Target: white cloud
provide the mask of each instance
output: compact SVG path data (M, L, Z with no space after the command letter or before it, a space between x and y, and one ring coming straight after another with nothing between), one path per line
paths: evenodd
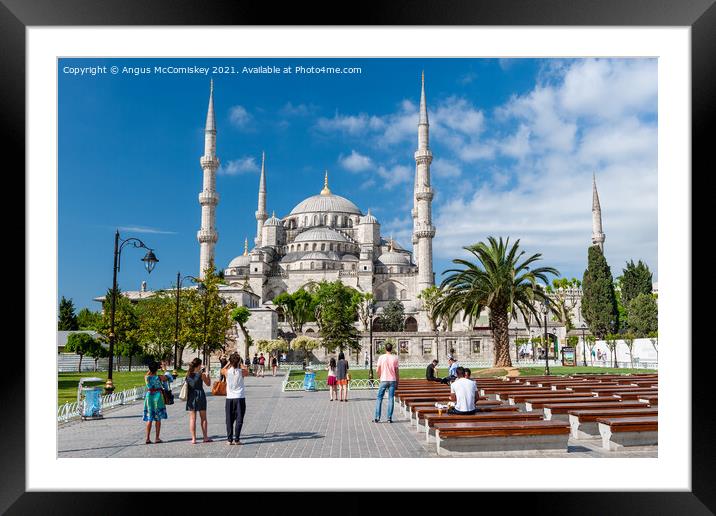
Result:
M484 239L490 235L517 238L528 253L543 253L543 263L554 266L567 274L581 277L586 263L587 248L591 243L591 173L596 171L606 237L605 252L614 276L619 275L627 259L645 259L657 277L657 145L655 60L588 60L569 63L551 63L531 91L511 99L495 111L495 118L486 121L485 134L507 134L482 143L483 154L494 143L502 156L516 158L515 162L495 163L477 189L460 192L434 207L435 223L438 229L434 246L436 259L450 259L462 255L461 247ZM473 147L469 145L455 151L464 160Z
M281 109L279 113L285 116L306 116L310 114L314 110L314 106L301 103L296 105L292 104L291 102L287 102Z
M217 172L221 175L238 175L240 174L258 172L260 169L255 157L251 156L246 156L235 160L230 160L222 164Z
M455 178L460 176L462 171L460 166L456 162L442 158L437 158L432 162L431 169L432 177L439 178Z
M239 128L245 128L253 121L253 117L243 106L237 105L230 108L229 113L229 119L233 125Z
M157 228L142 226L121 226L117 229L124 231L135 233L152 234L178 234L174 231L170 231L162 230Z
M383 122L379 117L374 116L370 116L364 113L356 115L341 115L337 112L333 118L319 118L316 124L318 129L326 133L341 132L356 136L364 134L369 131L377 129L382 126Z
M367 170L373 167L373 163L370 157L362 155L354 150L352 150L351 154L344 157L343 155L339 156L339 162L343 168L352 172L359 172Z
M383 179L381 183L386 189L391 189L402 183L408 183L412 181L414 172L413 169L403 165L394 165L388 169L384 166L380 166L377 170L378 175Z

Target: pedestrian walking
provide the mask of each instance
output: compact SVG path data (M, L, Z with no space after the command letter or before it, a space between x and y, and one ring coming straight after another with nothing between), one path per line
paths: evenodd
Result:
M208 436L208 425L206 416L207 400L203 385L210 386L211 382L209 375L205 373L205 368L201 367L202 363L201 359L197 357L190 364L186 379L187 389L186 409L189 413L189 427L192 440L192 444L196 444L196 413L199 412L203 437L203 442L213 442Z
M330 394L330 401L334 401L334 395L337 399L337 388L336 367L337 363L335 358L331 356L327 369L327 384L329 388Z
M364 354L364 368L367 369L369 364L368 352L366 351Z
M385 353L379 357L377 364L377 374L380 380L376 401L374 419L375 424L381 421L382 403L386 391L388 391L387 418L389 423L392 423L392 418L394 406L394 396L399 380L399 372L398 357L392 353L393 347L391 342L385 343Z
M276 374L278 365L278 360L276 355L275 354L271 356L271 360L272 374L275 378Z
M258 367L258 372L260 375L260 377L264 377L265 361L266 361L264 356L263 353L261 353L258 360L258 364L259 368Z
M246 366L241 366L241 359L238 353L234 352L229 357L227 365L220 372L226 377L227 387L225 406L227 441L229 445L241 445L240 439L240 435L246 410L244 377L248 375L248 371Z
M336 364L336 376L339 392L339 401L347 402L348 390L348 375L349 365L343 352L340 352L338 356L338 360Z
M153 360L148 366L148 371L145 376L145 382L147 389L144 400L143 419L146 423L146 437L145 444L151 444L150 436L152 423L155 422L155 443L160 443L164 442L160 439L161 423L161 419L167 419L167 414L162 391L162 381L168 381L167 375L157 375L159 364Z
M259 362L257 353L255 353L253 358L252 361L252 367L254 372L254 376L258 377L259 375L259 366L258 362Z

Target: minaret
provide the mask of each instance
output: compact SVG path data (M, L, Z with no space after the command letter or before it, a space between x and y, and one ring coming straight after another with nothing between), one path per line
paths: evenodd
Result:
M434 195L430 183L430 165L432 161L432 153L429 148L429 124L426 103L424 76L423 72L422 79L418 132L418 148L414 155L416 163L416 174L414 192L414 208L413 212L414 220L413 242L418 245L414 247L418 269L418 293L430 286L434 285L434 281L432 257L432 240L435 234L435 229L432 224L431 203Z
M267 220L268 216L266 209L266 192L265 169L265 152L262 152L262 160L258 198L258 206L255 214L257 222L257 228L255 242L256 247L262 247L262 229L263 223Z
M201 228L196 235L200 245L200 266L199 277L203 278L207 268L214 263L215 247L218 237L215 227L215 215L216 207L219 201L219 196L216 190L216 172L220 163L216 153L216 129L213 98L213 78L210 83L210 95L205 130L205 144L204 155L199 159L203 173L203 189L199 196L199 203L201 207Z
M592 217L592 245L598 245L603 254L604 248L605 234L603 233L602 228L601 209L597 189L595 176L593 173L593 194Z

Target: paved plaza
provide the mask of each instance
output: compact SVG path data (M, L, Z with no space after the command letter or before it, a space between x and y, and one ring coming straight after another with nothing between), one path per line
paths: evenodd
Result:
M351 391L348 403L329 401L328 392L281 392L282 376L261 378L246 377L246 413L241 439L244 446L229 446L225 440L224 397L213 397L207 389L209 433L214 442L201 444L201 429L197 418L197 445L191 445L185 403L177 398L174 405L167 407L169 418L162 423L161 438L165 443L146 445L141 401L108 411L102 421L76 421L60 425L58 431L58 458L77 457L176 457L307 458L322 457L345 458L392 458L437 457L435 443L426 443L402 415L396 402L393 424L387 423L384 403L383 422L376 424L372 422L376 391L364 390ZM502 457L657 457L657 450L653 447L616 452L603 452L599 440L577 441L569 439L569 452L550 452L494 453L483 456Z

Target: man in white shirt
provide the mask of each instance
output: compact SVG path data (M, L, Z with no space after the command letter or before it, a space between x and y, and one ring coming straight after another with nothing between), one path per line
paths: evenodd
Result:
M475 382L469 379L465 378L465 371L463 367L457 367L456 372L457 379L452 382L450 399L455 402L455 407L448 409L448 414L462 414L467 415L476 413L477 386Z

